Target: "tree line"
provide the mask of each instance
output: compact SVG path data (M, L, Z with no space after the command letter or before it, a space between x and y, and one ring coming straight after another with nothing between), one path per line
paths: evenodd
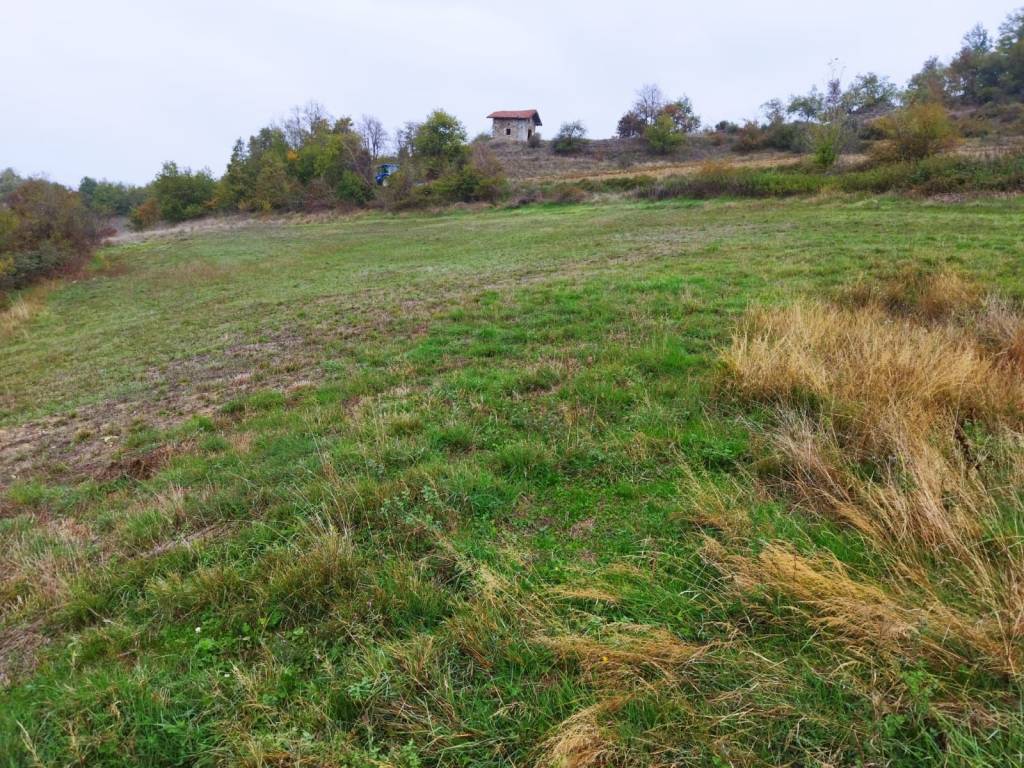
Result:
M375 117L365 115L357 122L349 117L335 118L320 104L313 101L233 145L225 174L216 179L208 170L193 171L168 161L145 189L84 178L79 190L87 206L103 215L130 215L140 229L160 221L175 222L218 211L289 211L362 206L372 202L395 208L409 205L497 199L507 187L500 166L481 141L468 142L465 127L450 114L439 109L420 122L407 122L391 135ZM728 142L739 153L769 149L810 153L821 166L829 167L857 140L874 142L879 159L905 159L948 146L956 132L944 109L1020 101L1024 94L1024 7L1010 14L994 36L978 24L964 36L960 50L947 62L931 57L903 88L876 72L860 73L844 86L841 73L833 71L822 87L763 103L760 118L740 124L725 120L706 128L687 95L669 99L656 84L643 85L617 125L617 137L638 140L653 154L673 155L701 130L716 142ZM578 120L564 123L549 144L550 151L560 154L581 153L588 145L586 126ZM395 160L401 169L383 190L374 184L375 165L384 157ZM540 148L539 136L533 136L529 145Z
M505 183L501 168L485 148L469 146L464 125L444 110L435 110L424 121L404 124L391 139L378 119L364 115L358 124L349 117L333 117L321 103L313 102L293 110L288 120L265 126L246 140L238 139L232 148L225 173L218 179L207 170L196 171L166 162L131 212L132 222L141 229L161 221L178 222L215 212L309 211L337 207L360 207L375 200L392 207L433 202L439 203L498 199ZM376 165L393 145L399 170L389 178L387 187L378 189L375 180Z

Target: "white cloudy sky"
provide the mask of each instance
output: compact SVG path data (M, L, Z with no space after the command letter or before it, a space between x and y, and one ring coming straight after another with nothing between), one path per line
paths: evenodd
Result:
M140 183L150 179L164 159L221 173L233 142L311 98L323 102L333 114L376 114L390 128L442 106L462 118L472 135L487 128L486 113L496 109L539 108L549 136L563 120L582 119L595 137L609 136L640 83L657 81L669 95L689 94L706 121L752 117L767 98L802 90L825 78L831 58L840 60L847 76L871 69L903 82L930 55L951 56L965 31L978 21L993 30L1020 0L862 0L856 3L737 0L731 2L510 0L500 3L459 0L160 0L1 0L0 21L0 164L74 185L83 174Z

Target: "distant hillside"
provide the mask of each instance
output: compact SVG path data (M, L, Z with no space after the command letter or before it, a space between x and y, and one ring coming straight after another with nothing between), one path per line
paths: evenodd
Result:
M590 140L577 154L559 155L551 151L549 142L545 142L539 147L533 148L523 144L497 140L489 142L489 147L503 165L509 178L514 181L599 175L630 170L643 172L725 156L735 156L726 145L715 146L711 136L692 137L684 149L670 156L655 156L648 151L642 138Z

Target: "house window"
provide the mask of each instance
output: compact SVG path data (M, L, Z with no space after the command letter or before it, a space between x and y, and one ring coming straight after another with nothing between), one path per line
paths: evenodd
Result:
M509 127L508 126L505 130L505 135L507 136L511 136L512 132L512 129Z

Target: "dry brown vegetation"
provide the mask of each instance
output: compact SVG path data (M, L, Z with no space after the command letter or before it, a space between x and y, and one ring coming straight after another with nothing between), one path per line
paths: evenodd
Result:
M800 554L787 545L771 543L755 554L727 555L715 544L708 553L748 595L759 587L792 599L810 621L857 649L880 651L906 659L978 666L1018 680L1024 667L1024 564L1019 533L1024 507L1014 491L1024 471L1024 433L1020 419L1024 393L1019 364L1023 318L1010 305L987 297L953 273L932 276L905 275L886 285L855 288L839 304L807 303L752 313L724 356L725 384L736 396L769 405L773 414L763 438L771 459L765 466L765 478L781 497L792 499L799 508L860 531L885 564L880 578L852 573L831 556Z

